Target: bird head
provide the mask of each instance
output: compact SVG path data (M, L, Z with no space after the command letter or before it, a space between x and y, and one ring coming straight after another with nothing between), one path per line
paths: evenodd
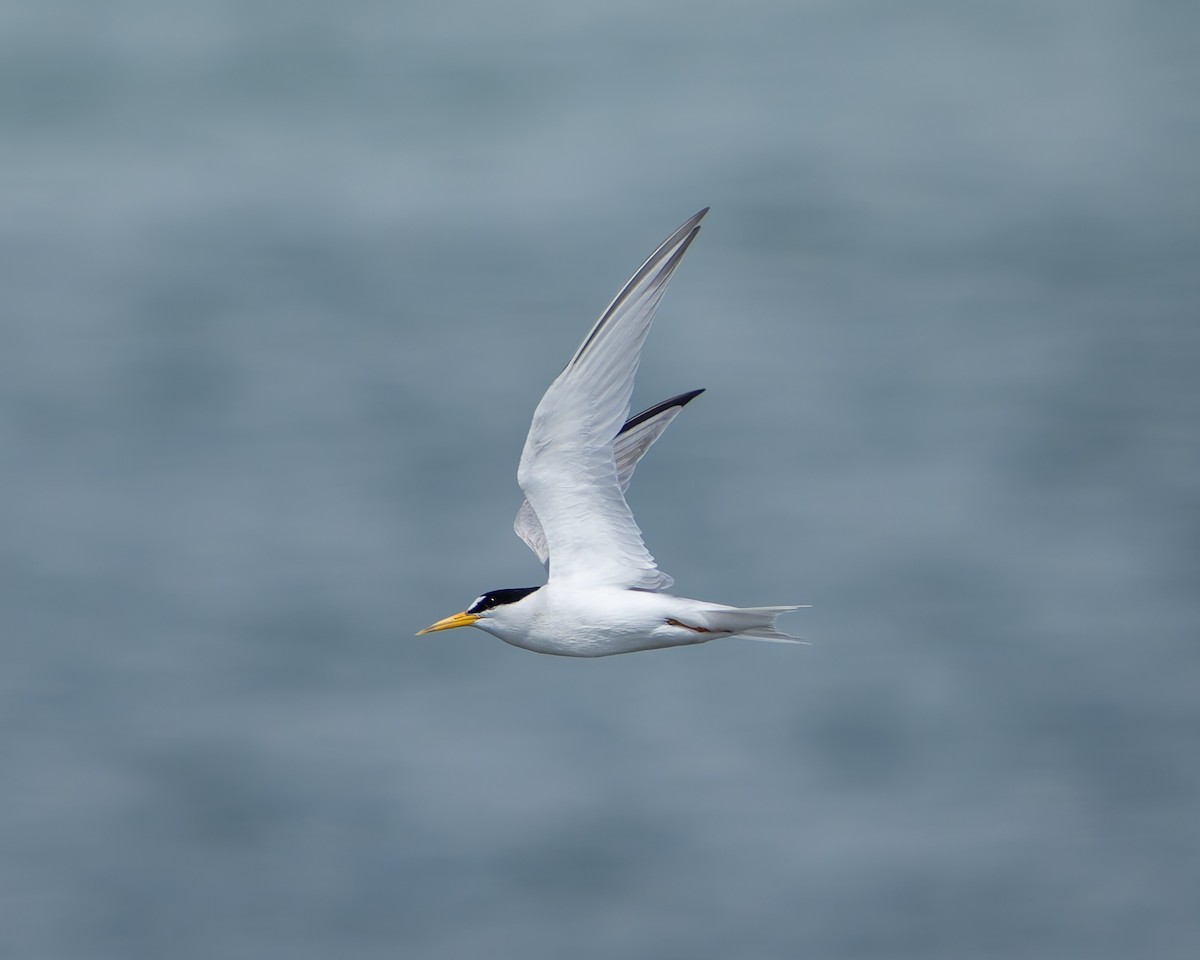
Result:
M462 627L476 625L483 629L487 626L480 626L481 621L487 621L503 615L505 607L518 602L539 589L539 587L527 587L525 588L508 588L489 591L478 597L466 610L443 619L418 632L419 635Z

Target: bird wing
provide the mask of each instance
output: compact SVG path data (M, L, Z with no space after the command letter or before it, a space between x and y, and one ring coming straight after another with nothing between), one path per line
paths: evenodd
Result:
M670 398L643 411L627 421L613 442L613 448L619 486L623 494L627 489L635 468L639 461L687 403L703 392L701 388ZM514 524L514 531L529 546L543 566L549 569L549 551L545 535L536 513L526 499L519 508Z
M624 499L613 444L627 418L640 352L659 302L676 267L698 231L707 207L678 228L643 264L605 310L565 368L548 389L535 410L518 469L518 481L544 533L546 548L551 559L550 580L575 580L650 590L664 589L672 580L659 570Z

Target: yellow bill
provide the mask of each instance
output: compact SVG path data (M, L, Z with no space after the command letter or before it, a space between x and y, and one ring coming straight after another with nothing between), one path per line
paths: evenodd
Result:
M462 612L443 619L420 631L415 635L420 635L473 625L480 617L466 612Z

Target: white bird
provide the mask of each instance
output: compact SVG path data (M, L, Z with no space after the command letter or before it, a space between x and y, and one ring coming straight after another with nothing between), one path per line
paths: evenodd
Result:
M702 389L679 395L627 420L640 352L660 300L671 277L698 231L707 207L688 220L658 247L615 297L536 407L518 469L518 482L526 497L513 524L516 532L548 569L547 583L539 587L492 590L478 597L466 610L436 622L419 635L473 625L515 646L550 655L594 657L704 642L733 634L760 640L804 642L775 629L775 618L802 605L739 608L662 593L674 582L656 566L623 495L637 463L674 418Z

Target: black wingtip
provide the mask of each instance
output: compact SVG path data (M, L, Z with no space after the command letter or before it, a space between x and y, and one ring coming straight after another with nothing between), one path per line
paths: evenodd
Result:
M683 407L705 391L705 388L698 388L665 400L641 412L628 420L617 434L623 433L631 429L673 407Z
M679 395L664 402L667 406L685 406L698 396L705 392L706 388L698 388Z
M675 234L680 234L688 230L695 230L699 228L700 223L710 211L711 207L705 206L686 220L676 229Z
M665 278L661 282L665 284L698 234L700 221L710 208L706 207L681 225L665 240L661 243L626 283L604 311L567 365L571 367L578 363L617 309L622 305L632 289L648 277ZM661 258L668 249L674 250L665 260Z

